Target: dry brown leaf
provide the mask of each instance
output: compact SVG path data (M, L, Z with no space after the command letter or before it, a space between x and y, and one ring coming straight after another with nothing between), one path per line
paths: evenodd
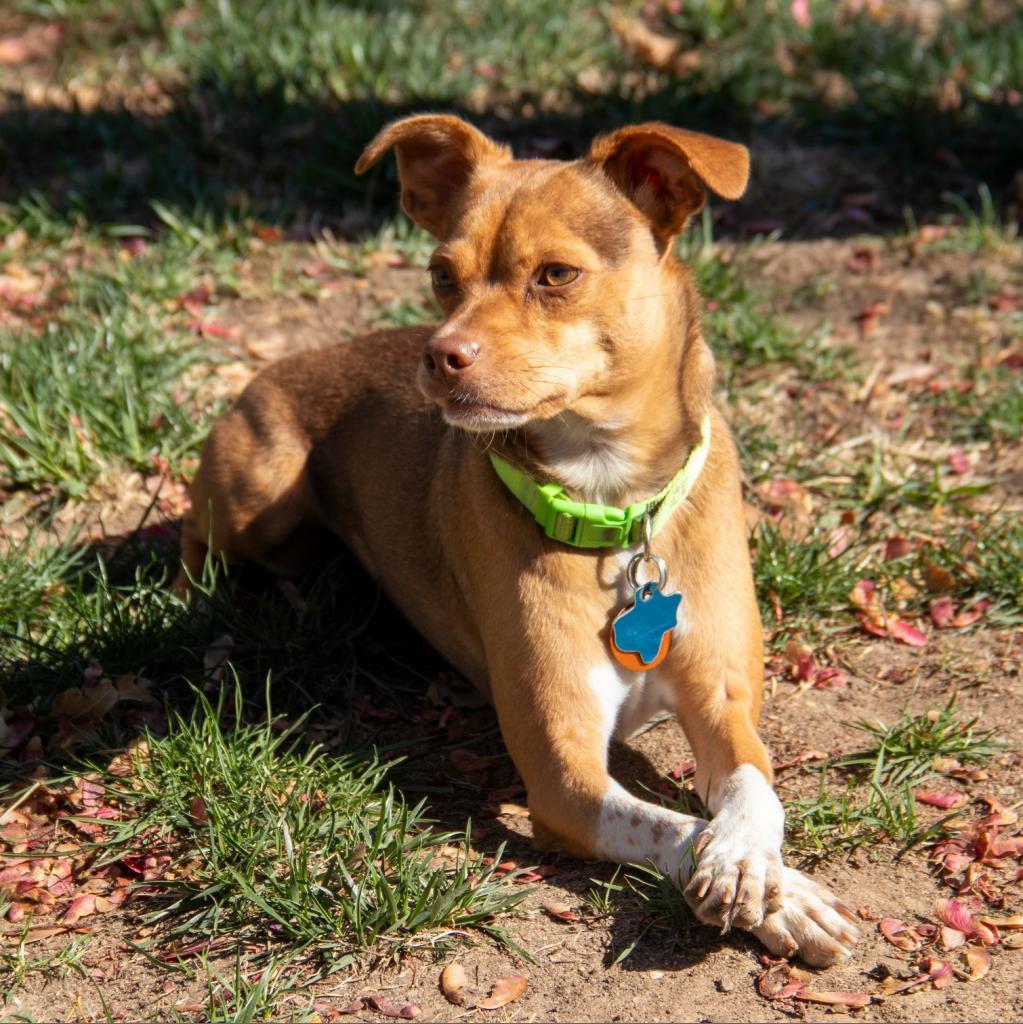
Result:
M441 991L448 1002L460 1006L465 1006L465 989L468 984L468 977L464 968L459 963L455 962L446 966L441 973L440 980Z
M118 702L120 697L113 683L108 679L104 679L96 685L84 688L69 688L57 695L53 702L53 711L56 715L80 722L99 722Z
M924 554L921 558L921 565L924 579L928 592L939 593L955 589L956 579L952 573L935 563Z
M96 896L91 893L84 893L74 899L69 907L60 920L63 925L74 925L81 919L96 912Z
M793 994L796 1000L821 1004L858 1008L868 1006L873 1000L871 996L865 993L860 993L837 991L816 992L804 989Z
M971 948L966 951L965 956L969 971L966 980L977 981L984 977L990 969L992 960L991 952L983 949Z
M574 922L578 920L578 915L566 904L548 902L543 904L543 909L548 915L557 920L568 923Z
M517 974L513 974L505 978L501 979L494 984L488 997L478 1003L477 1007L481 1009L497 1009L519 998L527 990L528 982L526 978Z

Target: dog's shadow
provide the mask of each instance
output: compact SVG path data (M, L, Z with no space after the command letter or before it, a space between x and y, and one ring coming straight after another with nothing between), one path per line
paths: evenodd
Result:
M299 723L297 735L321 746L327 756L351 755L393 763L388 777L411 803L426 799L425 815L439 828L462 834L470 821L482 836L473 845L486 856L511 859L523 867L545 863L557 869L550 883L564 889L590 928L606 928L602 962L632 970L681 970L698 962L724 942L750 949L752 939L721 935L695 921L678 892L648 872L534 849L527 819L493 816L501 799L526 802L491 707L465 697L472 692L412 628L341 545L324 551L321 571L287 584L254 567L210 567L209 594L182 605L169 597L165 582L177 571L175 533L161 528L93 544L67 583L81 594L84 608L105 605L88 599L98 587L123 588L137 607L158 605L161 613L112 614L108 620L85 623L86 635L62 648L12 647L0 662L0 683L14 703L42 705L66 688L80 686L88 666L98 664L111 678L130 671L151 679L170 708L187 717L202 691L211 692L210 652L225 649L232 673L217 676L227 686L236 678L253 719L272 714ZM618 742L611 749L611 774L639 797L655 800L665 777L643 752ZM143 726L159 734L165 723L151 713L130 708L110 715L96 734L82 738L109 752L124 748ZM272 709L265 706L268 676Z

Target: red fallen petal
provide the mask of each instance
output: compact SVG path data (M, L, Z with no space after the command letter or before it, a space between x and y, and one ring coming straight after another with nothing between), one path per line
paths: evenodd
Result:
M953 627L955 619L955 605L951 598L944 597L930 601L928 612L935 627L940 629Z
M858 993L838 991L815 992L807 990L803 990L796 993L794 997L796 1000L821 1004L852 1007L864 1007L870 1005L873 1000L871 996L865 993Z
M970 463L968 458L961 450L957 449L948 455L948 461L951 473L958 475L964 474L968 472L970 468Z
M925 646L928 642L926 634L900 619L888 616L886 623L889 634L894 638L905 644L912 646Z
M30 864L21 864L16 867L8 868L0 870L0 886L12 884L30 879L32 873Z
M543 909L548 915L557 920L569 923L579 920L578 915L566 905L551 903L543 903Z
M935 904L935 912L939 919L945 924L962 932L968 936L975 931L977 924L976 918L958 902L954 899L939 899Z
M888 637L888 632L883 621L874 616L870 616L863 613L857 613L856 617L865 631L879 637Z
M992 602L987 599L981 599L976 602L970 608L959 613L953 621L953 625L957 628L962 628L973 624L980 620L984 615L992 606Z
M960 930L943 925L940 930L940 938L943 950L951 950L957 948L965 944L966 940L966 935Z
M966 801L966 796L959 792L945 792L917 789L913 791L915 800L920 803L944 809L952 809L963 805Z
M929 957L921 961L920 967L926 972L937 989L944 988L952 979L953 971L950 963L933 957Z
M76 898L65 913L60 919L61 923L65 925L73 925L81 919L94 913L96 909L96 896L91 893L86 893Z
M840 689L845 688L848 684L848 678L845 672L838 668L831 667L819 669L814 678L812 685L814 689Z
M887 562L901 558L910 553L915 549L915 545L909 539L899 536L894 536L887 541L884 551L883 560Z
M943 862L944 869L952 874L957 874L963 871L971 864L975 862L974 857L964 853L951 852L946 855Z
M916 951L922 948L922 942L918 934L904 921L891 917L884 917L878 924L878 930L888 942L905 951Z
M853 587L849 594L848 599L853 606L866 610L875 610L878 606L877 585L871 580L860 580Z
M994 839L990 846L990 854L995 857L1010 857L1015 858L1023 854L1023 836L1018 836L1014 837L998 837Z

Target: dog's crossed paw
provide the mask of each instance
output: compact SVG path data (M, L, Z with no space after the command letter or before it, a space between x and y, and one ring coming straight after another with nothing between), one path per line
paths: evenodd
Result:
M782 862L780 852L775 846L757 842L744 830L723 829L716 833L712 824L701 836L697 848L698 859L694 873L684 891L685 898L700 921L727 930L733 926L750 929L762 924L766 916L778 911L782 904Z
M750 930L775 956L796 957L812 966L827 966L849 956L859 935L852 912L825 888L797 870L785 866L782 876L782 899L780 908L767 915L759 926Z

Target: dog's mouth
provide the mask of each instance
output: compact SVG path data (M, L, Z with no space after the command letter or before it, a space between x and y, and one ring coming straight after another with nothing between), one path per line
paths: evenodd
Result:
M559 394L545 398L531 406L514 408L500 405L460 395L449 395L439 401L444 419L448 424L468 431L491 432L497 430L515 429L549 414L548 410L562 401L564 396Z

